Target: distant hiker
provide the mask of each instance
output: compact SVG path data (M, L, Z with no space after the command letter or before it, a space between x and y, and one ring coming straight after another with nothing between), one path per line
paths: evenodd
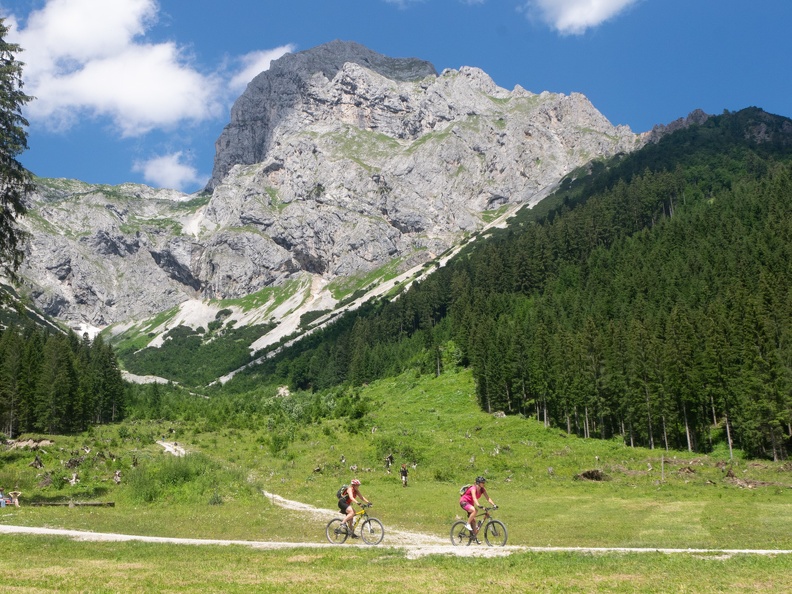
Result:
M483 495L493 507L497 507L488 494L484 485L486 480L482 475L475 479L475 484L464 490L459 502L460 506L469 514L466 529L470 531L476 536L479 527L476 524L476 517L477 509L480 505L479 501Z
M9 495L11 499L11 503L16 507L20 507L18 499L21 494L22 494L19 490L18 492L18 487L14 487L16 489L8 494Z
M407 467L406 463L401 465L400 473L403 486L403 487L407 487L408 473Z
M2 508L6 507L6 499L3 487L0 487L0 508Z
M387 454L389 455L385 457L385 466L386 470L390 475L390 468L393 463L394 459L393 455L391 454Z
M360 482L358 479L353 479L349 485L339 490L338 506L341 512L346 514L343 522L347 524L349 533L353 539L359 536L353 533L353 520L355 513L352 504L362 505L358 499L370 504L369 500L365 498L359 490Z

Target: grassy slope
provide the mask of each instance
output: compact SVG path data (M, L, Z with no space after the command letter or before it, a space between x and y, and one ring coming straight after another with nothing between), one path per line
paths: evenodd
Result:
M443 535L460 511L456 504L458 486L482 473L489 478L489 492L502 509L497 515L509 526L510 543L528 545L765 548L792 548L792 520L785 512L792 500L792 475L788 466L740 462L733 470L739 477L786 485L743 490L725 481L725 472L715 465L729 456L707 456L629 448L616 441L582 440L518 417L496 418L477 409L472 382L466 374L447 374L436 379L415 379L408 375L372 384L366 392L375 402L366 430L355 436L338 431L330 444L313 434L289 447L294 462L263 461L263 470L273 473L269 489L315 505L328 505L328 496L339 482L352 477L337 461L343 452L349 464L373 468L372 473L358 472L368 497L377 503L377 513L388 523ZM392 448L398 464L411 461L396 453L411 446L419 459L406 491L400 487L398 474L385 475L380 460ZM589 469L601 469L611 480L604 482L578 481L573 477ZM321 477L310 470L322 465ZM410 508L407 518L397 510Z

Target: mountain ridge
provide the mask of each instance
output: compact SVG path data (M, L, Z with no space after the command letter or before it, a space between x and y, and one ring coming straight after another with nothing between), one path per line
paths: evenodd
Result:
M204 312L200 318L204 329L221 310L230 309L225 324L267 325L297 311L334 310L352 294L421 267L518 207L540 201L566 173L587 162L641 147L647 140L624 126L612 126L582 94L532 93L518 86L511 91L499 87L482 70L466 66L437 74L432 65L419 59L389 59L348 41L332 43L284 57L254 80L232 109L232 122L247 122L235 130L250 139L267 139L251 159L232 157L241 150L223 148L228 136L219 138L216 171L229 171L216 177L212 190L190 196L133 184L109 187L68 180L38 180L38 191L29 201L30 216L22 223L32 237L23 271L26 292L41 310L81 330L137 333L157 345L178 321L187 322L185 308ZM262 124L252 115L263 109L278 115ZM282 96L276 92L282 82L293 91ZM291 312L282 311L286 302L296 304ZM348 293L339 287L352 284Z

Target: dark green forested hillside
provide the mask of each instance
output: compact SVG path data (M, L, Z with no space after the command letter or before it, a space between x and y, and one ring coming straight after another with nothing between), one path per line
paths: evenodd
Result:
M566 179L559 192L533 210L523 211L509 227L471 245L459 257L395 300L373 303L239 376L225 388L240 393L278 377L299 389L320 390L342 384L358 385L414 366L435 374L449 366L470 365L476 378L479 403L485 410L532 415L580 436L608 438L619 435L629 444L707 451L720 439L755 455L782 458L789 452L792 415L792 121L752 109L727 113L670 135L632 155L593 165L589 174Z
M112 349L99 338L93 341L81 340L73 333L52 332L27 323L24 327L10 326L0 331L0 432L9 438L27 432L66 433L85 430L93 425L121 420L124 415L126 390Z

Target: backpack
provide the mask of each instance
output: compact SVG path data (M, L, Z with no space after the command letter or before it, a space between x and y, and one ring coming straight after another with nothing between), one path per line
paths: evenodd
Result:
M474 485L472 484L467 484L460 488L459 492L460 496L462 496Z
M338 490L336 495L338 500L345 496L344 495L345 492L348 487L348 485L344 484Z

